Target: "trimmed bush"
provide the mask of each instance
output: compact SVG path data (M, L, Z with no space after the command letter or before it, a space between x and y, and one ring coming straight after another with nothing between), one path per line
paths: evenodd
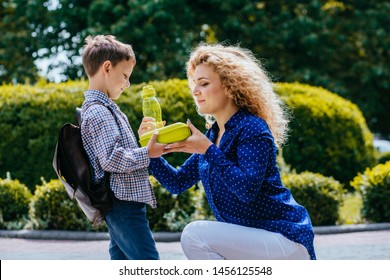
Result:
M380 164L372 168L367 168L364 173L360 173L352 180L351 185L362 194L363 199L362 216L371 222L390 222L390 160L384 164Z
M337 222L339 215L339 207L342 201L342 196L344 192L342 183L330 177L327 177L317 173L308 172L304 172L299 174L291 174L283 176L282 180L285 186L290 189L296 201L308 210L313 226L333 225Z
M148 207L147 215L149 220L152 231L180 231L191 221L197 217L199 212L201 212L202 202L201 194L198 186L194 186L183 193L178 195L171 194L164 188L161 185L153 176L150 176L150 180L157 200L157 208L153 209Z
M291 84L282 83L277 86L276 90L282 97L292 112L293 118L290 124L290 135L289 140L283 149L284 160L298 172L309 171L333 177L348 187L349 181L359 172L375 164L375 159L372 135L361 112L357 106L343 98L322 88L295 83Z
M0 97L0 106L1 110L0 119L0 131L2 131L2 138L0 142L0 177L8 171L10 171L14 178L18 178L22 182L27 185L32 192L37 184L41 183L40 178L43 177L47 180L57 177L52 167L52 161L55 145L60 127L66 122L72 122L75 118L75 107L81 105L83 100L83 91L87 88L87 84L83 82L69 82L60 84L45 84L37 86L21 85L12 86L8 85L1 86Z
M299 172L308 170L330 176L346 184L359 172L372 165L374 160L371 134L359 109L353 104L338 96L320 88L296 84L277 84L277 91L284 99L293 112L294 118L290 125L291 135L283 153L286 163ZM87 81L41 84L35 86L21 85L12 86L8 85L1 86L0 95L0 129L3 133L0 145L0 177L9 171L32 191L40 182L41 176L47 180L56 178L51 164L55 145L60 127L66 122L75 122L75 107L81 106L84 99L83 93L87 88ZM163 118L167 123L184 122L188 119L201 131L205 132L205 119L197 114L186 80L173 79L165 81L153 81L149 83L155 87L162 108ZM116 102L128 117L132 129L136 133L142 118L142 104L141 91L144 83L128 88ZM175 153L165 156L174 167L180 165L190 155L183 153Z
M79 207L76 201L70 199L62 183L58 180L51 180L50 182L37 186L34 194L31 200L29 214L30 212L30 218L35 229L58 230L105 230L105 225L98 228L93 227L82 211Z
M0 144L0 176L4 176L8 170L32 191L40 182L40 177L50 180L57 177L52 167L52 158L60 127L67 122L75 123L75 108L81 106L84 99L83 93L87 88L87 81L79 81L56 84L51 83L34 86L24 85L2 85L0 92L0 129L2 133L2 140ZM185 122L189 119L200 129L204 128L204 119L197 114L186 80L174 79L162 82L150 82L155 88L161 103L164 119L169 124L176 122ZM128 117L132 129L136 133L142 118L142 104L141 91L144 84L134 85L125 91L116 102ZM166 155L173 165L179 165L189 156L183 153L175 155Z
M390 151L388 152L379 153L378 157L377 155L378 160L377 160L379 164L383 164L389 161L390 161Z
M361 224L365 222L366 221L362 218L361 211L363 203L363 200L360 193L355 191L356 192L350 192L346 193L343 195L342 204L339 209L339 217L338 224L342 225L353 224Z
M10 178L4 179L0 179L0 228L8 228L10 222L16 223L20 223L21 220L26 220L28 215L29 205L30 200L32 195L28 188L17 180L11 180Z

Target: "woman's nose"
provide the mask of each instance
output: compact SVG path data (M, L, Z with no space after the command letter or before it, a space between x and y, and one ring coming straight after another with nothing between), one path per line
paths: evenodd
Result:
M125 86L127 89L130 85L130 82L128 81L126 81Z

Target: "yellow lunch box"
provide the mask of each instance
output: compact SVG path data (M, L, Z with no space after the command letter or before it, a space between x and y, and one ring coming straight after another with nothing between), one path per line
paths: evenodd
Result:
M191 132L189 128L186 124L179 122L160 128L156 129L158 130L157 142L167 144L175 142L182 141L189 137L191 134ZM146 133L141 136L139 141L142 147L145 147L148 143L154 132L155 131L151 131Z

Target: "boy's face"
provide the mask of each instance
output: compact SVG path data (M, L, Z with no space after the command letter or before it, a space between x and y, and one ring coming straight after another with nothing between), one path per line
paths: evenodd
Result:
M134 62L124 60L120 62L114 67L110 61L106 61L103 65L105 73L105 78L107 90L107 93L110 98L114 100L118 99L123 91L131 85L129 79L132 73L134 66Z

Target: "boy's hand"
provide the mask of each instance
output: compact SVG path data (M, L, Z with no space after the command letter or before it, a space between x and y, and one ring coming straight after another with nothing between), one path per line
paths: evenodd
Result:
M138 135L139 137L145 133L146 133L155 129L155 119L150 117L144 117L142 120L142 121L138 130Z
M145 133L155 130L155 119L151 117L144 117L142 120L142 121L138 130L138 136L140 137ZM165 126L166 122L167 121L163 121L163 125Z
M165 154L167 144L161 144L157 142L156 143L158 132L157 130L152 136L147 145L149 158L157 158L164 154Z

